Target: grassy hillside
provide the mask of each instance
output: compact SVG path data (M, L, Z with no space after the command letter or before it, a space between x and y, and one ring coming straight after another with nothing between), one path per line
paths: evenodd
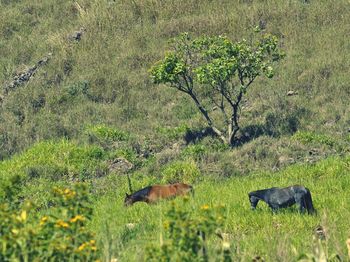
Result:
M251 36L252 28L261 22L267 31L276 34L281 40L283 49L287 55L273 80L256 80L248 95L242 111L241 123L250 138L264 134L275 136L274 144L280 144L278 137L289 135L297 129L320 133L344 140L348 137L349 119L347 74L349 69L349 46L346 40L349 5L347 1L322 1L318 3L306 3L296 0L287 2L273 1L223 1L219 3L211 1L150 1L64 1L58 5L53 1L2 1L1 16L1 69L0 83L5 87L14 75L22 71L50 53L52 57L47 64L39 69L34 77L26 84L19 86L2 97L0 117L1 121L1 157L5 158L29 146L35 142L60 137L72 138L80 141L86 125L103 123L135 134L141 142L146 138L158 149L175 142L168 140L164 143L158 128L174 128L183 125L193 128L203 127L204 123L202 117L187 98L171 89L152 85L148 72L151 65L161 58L168 47L166 42L183 31L187 31L194 35L213 35L224 34L237 41ZM86 28L80 42L68 40L68 36L82 27ZM290 97L286 96L288 90L297 91L298 95Z
M0 239L15 246L19 222L25 228L23 238L28 240L34 231L41 240L43 232L30 229L42 228L41 219L69 213L69 206L63 201L61 206L54 201L50 188L57 186L69 187L77 181L88 185L83 195L91 199L92 217L80 225L89 229L97 242L97 248L91 244L91 248L104 262L114 257L124 261L135 261L146 258L145 247L159 248L167 233L162 224L170 219L166 214L171 207L169 201L150 206L141 203L125 210L122 202L128 187L125 172L115 167L116 160L123 158L133 165L129 173L134 190L155 183L182 181L195 185L195 197L182 204L181 198L175 201L189 216L198 217L201 212L214 212L216 205L224 205L224 219L216 224L225 235L233 260L248 261L259 255L267 261L292 261L301 253L315 253L315 229L321 225L327 237L321 243L330 255L336 252L344 261L346 257L345 241L349 236L348 216L350 208L347 200L349 196L350 100L350 46L349 42L350 4L348 0L290 1L267 0L203 1L137 0L131 1L87 0L65 1L41 0L0 0L0 190L0 229L0 234L12 237ZM240 118L242 143L233 149L223 146L218 138L203 135L206 125L202 116L187 97L166 86L152 84L149 71L152 65L163 57L172 38L183 32L196 36L225 35L234 41L252 38L252 31L258 25L264 32L276 34L286 55L272 79L257 78L243 99ZM261 203L257 212L250 212L247 192L260 188L304 183L311 190L318 216L301 216L293 208L274 215ZM208 237L208 252L212 258L222 247L222 242L213 235ZM37 68L30 80L10 86L17 77L45 59ZM45 234L51 235L66 225L59 220ZM25 212L26 200L30 200L36 208ZM73 35L80 30L81 38L75 41ZM76 221L79 212L66 221ZM75 243L74 250L86 247Z
M230 245L229 249L233 260L249 261L256 256L261 256L267 261L291 261L303 254L311 254L317 257L318 240L321 228L322 241L321 246L328 255L338 254L342 260L346 258L345 240L349 237L348 219L350 207L348 202L350 181L348 177L350 170L350 157L330 158L314 164L294 165L280 172L256 172L248 176L223 179L203 176L198 170L194 162L188 160L165 168L161 174L166 178L175 178L180 174L182 181L191 181L195 188L195 196L185 201L180 198L175 201L180 207L181 212L187 212L188 217L197 217L205 208L205 214L212 215L221 235L225 235L225 241ZM81 147L66 141L59 142L41 143L24 153L1 163L2 196L11 176L20 175L22 179L21 186L12 185L12 199L27 199L40 209L38 215L34 212L32 216L42 216L50 212L53 199L49 189L55 186L67 186L74 181L86 181L88 185L88 195L91 199L94 214L87 227L95 234L100 257L105 261L116 258L126 261L137 261L146 259L146 248L160 246L161 241L166 241L167 229L165 225L174 219L166 214L171 208L171 201L164 201L156 205L148 205L144 203L136 203L133 207L125 208L123 202L125 194L128 190L127 179L123 175L113 172L106 176L89 178L89 174L103 169L109 156L99 147ZM259 203L257 211L251 211L247 193L254 190L274 186L286 186L295 184L307 185L312 193L314 205L318 212L317 216L300 215L295 206L274 215L265 203ZM161 181L159 176L134 172L131 177L134 189L141 188L150 184ZM209 235L207 242L208 253L213 259L221 249L222 241L214 235ZM222 212L217 213L217 206L223 207ZM145 166L153 166L151 162Z

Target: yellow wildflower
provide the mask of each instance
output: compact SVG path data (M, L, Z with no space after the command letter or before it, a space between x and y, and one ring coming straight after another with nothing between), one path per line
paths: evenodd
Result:
M18 229L12 229L11 232L16 235L20 232L19 231Z
M94 251L98 250L97 249L97 247L95 246L91 246L91 250Z
M69 226L70 225L62 220L58 220L56 223L56 225L57 227L68 228Z
M200 208L203 210L208 210L209 209L209 205L204 205Z
M230 248L230 243L226 241L223 241L222 246L223 249L225 250L229 250Z
M83 221L86 219L81 215L77 215L69 220L71 221L69 222L74 223L78 221Z
M95 245L96 241L92 239L91 241L90 239L90 244L93 245Z
M81 244L78 248L78 251L83 251L85 249L86 245L86 243Z
M40 221L40 225L44 225L48 219L48 218L49 217L46 216L42 217Z
M25 221L27 217L27 212L24 210L22 211L20 216L22 221Z

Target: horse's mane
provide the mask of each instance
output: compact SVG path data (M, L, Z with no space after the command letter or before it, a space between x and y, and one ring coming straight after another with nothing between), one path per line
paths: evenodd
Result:
M130 195L133 198L143 197L147 196L152 188L152 186L148 186L144 188L137 191Z

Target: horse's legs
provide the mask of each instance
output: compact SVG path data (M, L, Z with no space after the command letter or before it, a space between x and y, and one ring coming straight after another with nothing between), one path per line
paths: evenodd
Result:
M304 193L296 193L295 196L295 201L299 208L300 213L304 213L307 208L306 204L305 195Z
M259 201L259 200L258 198L254 196L250 196L249 199L251 204L251 208L253 211L256 207Z

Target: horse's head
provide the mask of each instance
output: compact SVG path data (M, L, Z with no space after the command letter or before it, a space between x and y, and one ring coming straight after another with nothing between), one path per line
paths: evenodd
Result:
M129 206L133 204L134 202L132 196L133 195L128 195L126 192L126 198L125 196L124 204L125 206Z

